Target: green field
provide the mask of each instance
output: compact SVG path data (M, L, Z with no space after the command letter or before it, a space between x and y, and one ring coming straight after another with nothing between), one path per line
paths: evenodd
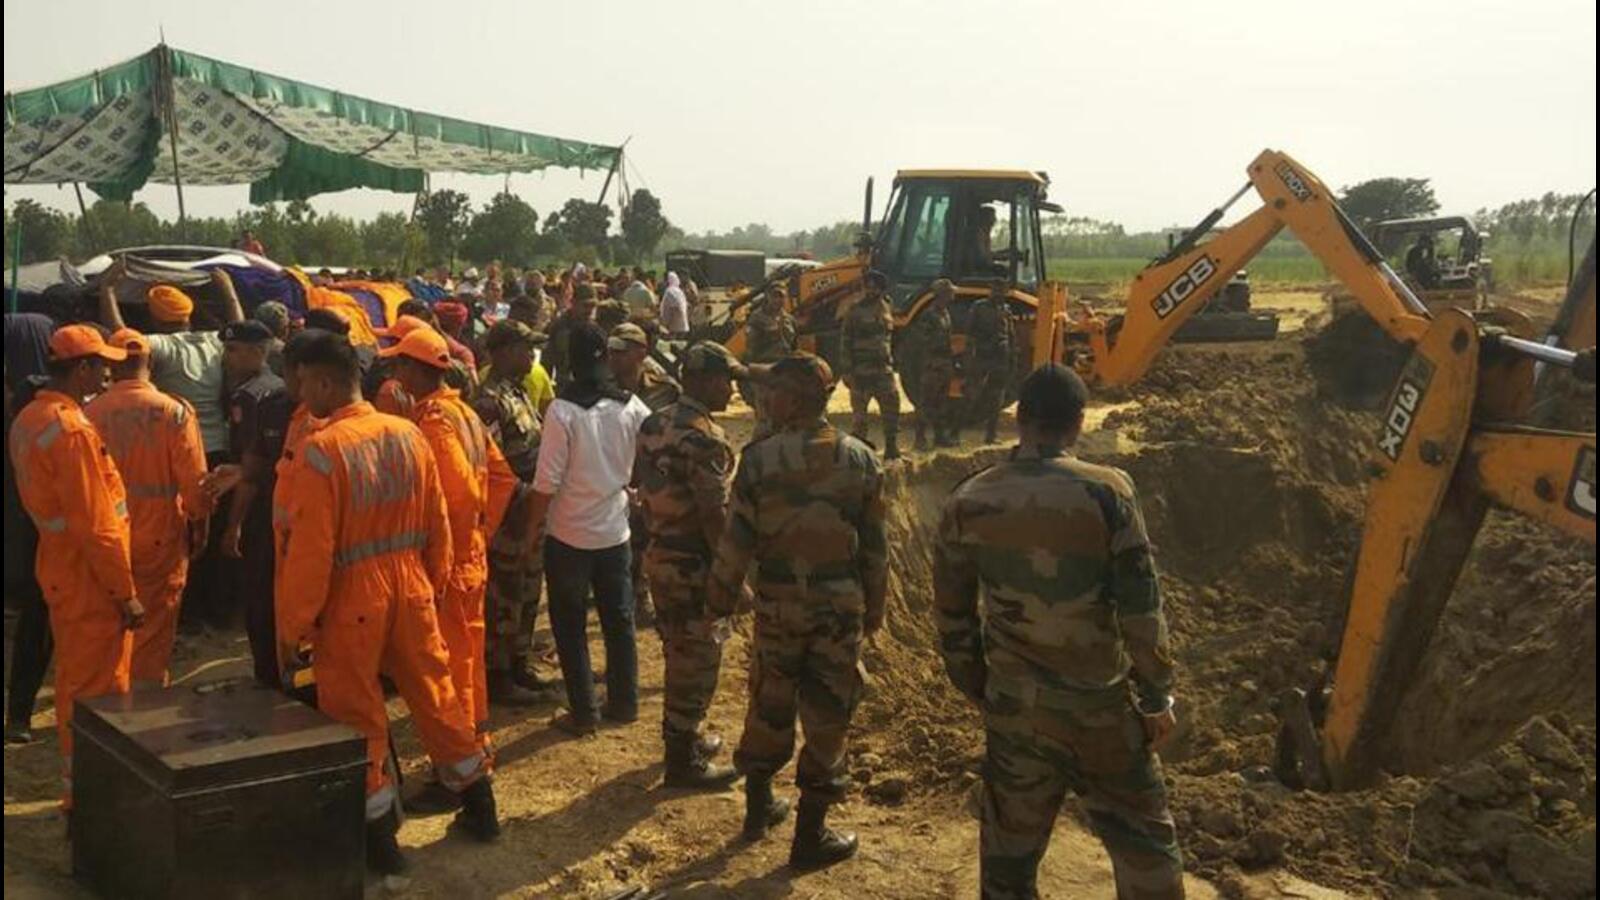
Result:
M1496 286L1508 290L1527 286L1565 283L1568 262L1565 252L1544 251L1527 253L1503 252L1493 257ZM1068 257L1047 259L1046 270L1051 279L1075 283L1097 283L1120 284L1127 282L1150 262L1146 259L1131 257L1087 258ZM1315 285L1333 280L1319 261L1311 256L1257 257L1247 268L1254 285Z

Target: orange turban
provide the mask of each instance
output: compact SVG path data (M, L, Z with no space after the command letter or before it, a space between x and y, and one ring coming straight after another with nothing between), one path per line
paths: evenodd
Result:
M191 315L194 308L194 301L184 292L176 287L168 285L154 285L147 291L147 302L150 316L157 321L170 323L186 321Z

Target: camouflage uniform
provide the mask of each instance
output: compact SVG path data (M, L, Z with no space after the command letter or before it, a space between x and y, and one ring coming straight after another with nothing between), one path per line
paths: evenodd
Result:
M644 568L654 592L657 625L665 658L663 735L669 740L682 735L697 735L716 688L721 659L721 644L715 632L717 621L706 608L706 581L711 569L711 555L727 518L734 455L722 428L714 422L705 406L687 395L678 402L654 413L643 423L638 440L638 483L641 499L648 512L651 539L644 558Z
M999 414L1005 403L1005 392L1013 370L1013 324L1008 302L987 296L974 302L971 308L964 365L967 394L971 398L973 412L985 423L985 439L992 442L996 436Z
M749 708L734 765L752 779L769 779L793 757L797 711L806 735L796 774L802 802L825 807L843 798L847 785L845 769L846 731L864 685L858 668L865 623L882 619L887 581L882 465L867 444L834 430L822 417L789 427L743 449L734 482L730 518L713 561L708 605L715 616L731 615L752 560L756 563L755 615Z
M636 612L642 624L648 626L648 617L654 614L654 600L651 590L652 581L644 564L652 536L651 519L645 510L635 506L630 511L631 573L634 587ZM654 412L658 412L678 401L682 390L680 385L654 357L646 356L643 363L637 395Z
M897 436L899 412L899 389L893 365L892 344L893 319L887 295L874 298L863 297L847 311L842 324L841 345L841 373L849 389L852 412L852 432L865 440L867 433L867 416L870 402L875 399L882 417L886 452L891 456L897 455Z
M510 502L501 527L492 537L488 550L489 578L486 591L487 671L517 673L528 653L542 589L543 555L527 532L527 515L537 464L541 427L539 415L520 377L504 377L491 369L472 404L520 482Z
M917 359L918 385L922 399L918 406L915 427L916 442L919 448L924 446L926 425L931 424L936 442L945 443L946 433L956 427L949 390L955 375L955 362L951 344L952 322L948 307L924 309L910 324L906 338Z
M763 364L775 362L794 350L797 342L795 320L784 310L771 311L765 304L750 313L745 323L746 343L743 361L748 364ZM760 385L743 382L739 388L749 401L754 413L754 429L752 439L756 440L771 434L771 427L766 414L763 390Z
M682 390L681 386L658 360L651 356L647 356L643 363L637 395L653 411L659 411L678 401Z
M1158 759L1148 745L1139 710L1158 712L1170 704L1172 661L1153 563L1134 487L1125 472L1030 448L1018 448L1009 460L978 473L956 488L944 508L934 555L935 612L944 662L952 682L983 709L987 740L981 844L983 897L1036 898L1036 871L1067 788L1079 793L1094 829L1108 849L1120 898L1182 897L1182 864Z

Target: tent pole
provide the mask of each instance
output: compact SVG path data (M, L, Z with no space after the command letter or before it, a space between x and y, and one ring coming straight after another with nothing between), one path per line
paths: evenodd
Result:
M179 234L181 240L187 241L187 227L185 203L179 161L177 124L175 102L175 83L171 64L170 49L163 43L158 50L162 76L161 83L164 91L165 111L168 126L170 150L173 166L174 183L177 197L179 217Z
M84 230L92 245L95 241L94 228L89 216L79 182L73 182L74 189L78 207L80 211L80 215Z
M597 200L597 204L604 204L607 193L614 177L617 173L622 163L623 149L619 147L617 154L603 184Z

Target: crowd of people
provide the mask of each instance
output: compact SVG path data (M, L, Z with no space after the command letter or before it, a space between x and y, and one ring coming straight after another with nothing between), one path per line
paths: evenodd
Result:
M27 742L35 697L54 646L56 723L67 777L73 701L165 681L181 620L224 628L243 618L258 683L303 699L367 737L367 861L376 872L402 872L398 812L456 812L451 829L485 842L498 835L490 706L521 710L565 695L552 726L579 738L639 718L637 626L653 623L664 649L663 780L671 787L719 790L745 778L744 837L756 841L791 813L772 780L795 754L797 721L803 728L791 865L818 868L852 856L858 838L827 827L827 811L846 794L846 735L861 692L862 643L884 625L889 582L883 461L898 456L899 395L887 279L867 272L864 298L844 313L837 366L799 350L784 288L771 285L746 319L742 354L705 339L686 346L668 370L657 342L687 334L699 291L672 273L563 271L419 271L376 348L356 340L346 311L315 307L296 320L280 302L245 311L224 269L211 276L224 301L219 330L194 330L195 299L173 285L144 285L147 329L128 328L118 301L129 276L119 262L100 281L99 322L59 324L35 313L6 316L8 462L23 515L7 523L8 558L18 524L38 545L7 569L8 590L27 594L13 652L6 740ZM1020 445L1009 461L965 481L948 502L933 566L941 652L954 685L985 710L989 747L982 840L984 896L1027 896L1066 789L1083 792L1126 896L1180 896L1181 864L1154 749L1173 728L1170 653L1144 525L1127 475L1070 457L1088 395L1072 370L1049 364L1023 380L1019 395ZM950 281L939 281L910 341L927 401L916 419L917 442L954 443L966 409L957 409ZM968 309L965 389L992 441L1014 357L1005 283ZM754 612L752 669L744 728L730 766L715 762L724 742L705 728L732 616ZM406 703L433 768L429 784L402 802L391 763L384 677ZM751 443L737 449L716 419L739 391L757 418ZM533 637L544 598L561 682L542 676ZM825 413L837 380L850 390L853 435L833 428ZM604 676L596 676L587 641L591 609L603 635ZM865 440L874 401L884 430L883 454Z

